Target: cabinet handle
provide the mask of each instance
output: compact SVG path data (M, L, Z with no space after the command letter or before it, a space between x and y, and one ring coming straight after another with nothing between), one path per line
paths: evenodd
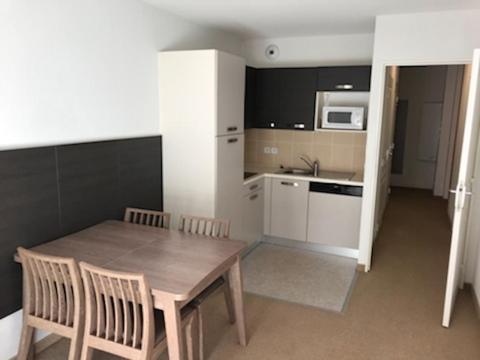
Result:
M299 129L303 129L305 128L305 124L301 123L296 123L295 125L294 123L294 128Z
M257 198L258 198L258 194L255 194L249 197L249 199L253 201L254 200Z
M229 126L231 127L227 127L227 131L232 132L230 131L235 131L239 128L236 126Z
M236 143L238 140L238 138L230 138L232 139L228 139L228 143Z
M339 84L335 86L336 89L349 90L353 89L353 85L351 84Z
M254 190L258 188L258 184L256 184L251 186L250 185L249 190L253 191L251 190Z
M281 185L290 186L298 187L298 183L295 182L281 181Z

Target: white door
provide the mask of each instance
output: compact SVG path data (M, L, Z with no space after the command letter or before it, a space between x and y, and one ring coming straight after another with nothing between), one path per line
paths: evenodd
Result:
M455 192L455 209L453 222L451 246L448 272L446 290L442 326L449 327L457 293L459 287L461 287L462 271L464 259L463 258L466 235L470 195L474 169L475 157L479 135L480 115L480 49L476 49L474 53L467 109L458 180Z

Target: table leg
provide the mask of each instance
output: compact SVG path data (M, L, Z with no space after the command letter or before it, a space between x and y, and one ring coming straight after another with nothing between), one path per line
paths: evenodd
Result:
M169 360L184 360L183 347L181 320L180 309L177 302L171 300L165 301L163 310L164 314L167 342L168 346L168 350Z
M240 257L238 257L228 272L232 294L237 329L239 341L242 346L247 346L247 337L246 330L244 309L243 294L243 287L241 270L240 261Z

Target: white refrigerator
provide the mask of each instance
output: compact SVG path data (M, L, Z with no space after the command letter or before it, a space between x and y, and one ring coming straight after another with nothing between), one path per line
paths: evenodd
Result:
M177 225L179 214L187 214L227 219L231 220L231 238L241 237L242 199L242 192L244 165L244 103L245 81L245 60L240 57L216 50L165 51L159 54L159 100L160 128L163 144L163 180L164 210L172 213L173 227Z

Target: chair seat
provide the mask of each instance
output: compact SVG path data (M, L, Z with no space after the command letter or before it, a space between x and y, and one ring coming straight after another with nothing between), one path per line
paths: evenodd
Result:
M155 309L154 313L155 327L155 343L157 344L165 339L166 337L165 323L163 311ZM183 327L183 321L189 317L196 310L193 306L187 305L181 309L181 313L182 325Z
M194 299L192 300L191 304L195 306L199 306L200 305L211 295L218 289L224 285L225 283L223 276L220 276Z

